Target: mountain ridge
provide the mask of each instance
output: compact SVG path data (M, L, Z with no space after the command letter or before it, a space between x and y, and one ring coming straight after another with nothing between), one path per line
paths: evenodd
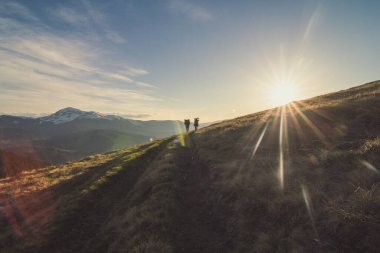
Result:
M66 107L50 115L42 117L36 118L38 120L49 122L51 122L55 124L61 124L69 122L78 119L95 119L116 120L120 120L124 118L120 117L121 116L102 114L97 112L91 111L84 111L71 107Z
M80 110L72 107L68 107L60 110L50 115L37 118L29 118L14 116L4 116L0 117L0 149L10 155L14 154L32 161L37 160L42 162L42 164L55 165L82 158L89 155L111 151L120 148L143 143L148 142L153 139L161 138L177 134L183 130L182 122L170 120L158 121L142 121L127 119L114 115L108 115L90 111L90 112ZM7 164L0 165L0 172L5 171L12 172L11 166ZM27 169L37 168L39 163L31 163L36 166L23 166ZM20 168L16 171L21 171L24 169Z

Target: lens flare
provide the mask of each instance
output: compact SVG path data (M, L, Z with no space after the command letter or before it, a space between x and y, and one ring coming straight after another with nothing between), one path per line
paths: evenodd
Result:
M311 200L306 186L305 185L301 185L301 188L303 197L307 210L308 214L312 224L313 230L315 234L316 238L315 238L319 243L319 235L316 228L315 223L315 221L313 213L313 209L311 204Z
M176 121L175 126L177 130L178 135L177 139L178 137L178 142L182 147L186 146L185 138L185 134L183 130L183 129L178 121Z
M363 160L361 160L360 163L366 167L368 169L378 174L379 172L376 168L375 166L368 162Z
M269 122L270 121L268 121L265 126L262 132L261 133L259 138L258 141L257 141L253 151L250 158L252 160L254 157L259 147L264 136L268 126Z

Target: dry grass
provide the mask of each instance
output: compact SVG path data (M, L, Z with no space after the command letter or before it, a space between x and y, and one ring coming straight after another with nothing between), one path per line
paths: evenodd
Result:
M378 195L379 173L375 170L380 168L380 145L379 141L380 129L380 83L378 82L347 92L327 95L298 103L299 111L292 114L289 108L285 116L284 136L288 137L284 142L284 190L281 190L279 179L279 138L280 120L273 118L254 158L250 159L253 150L268 119L268 115L275 115L279 112L275 109L224 122L199 131L196 141L200 147L200 156L208 163L211 176L208 198L217 213L223 216L223 221L230 232L223 239L233 242L232 252L375 252L379 249L380 229L380 217L378 213L380 202ZM314 229L302 195L301 186L306 186L313 206ZM301 113L312 123L314 129L305 120Z
M152 143L105 154L92 156L78 162L68 163L60 167L51 167L25 172L14 178L7 178L0 181L1 196L1 204L3 208L2 218L5 217L5 230L1 232L0 243L4 249L11 251L25 250L29 252L45 250L53 250L61 247L69 249L82 247L78 239L73 240L77 235L65 234L68 228L71 232L97 228L93 226L86 227L79 223L97 218L105 220L107 216L103 214L108 204L123 196L122 189L114 190L114 186L127 176L131 176L132 181L137 181L139 165L143 169L157 150L165 146L168 140L163 140ZM131 188L135 182L131 182L131 186L126 184L125 189ZM62 239L67 236L71 243ZM88 211L87 218L82 216ZM97 207L104 210L92 210Z
M186 253L197 252L377 252L380 247L380 176L378 170L380 166L380 81L348 90L298 102L288 107L283 113L277 108L216 124L184 137L184 146L179 145L179 140L172 138L107 154L94 156L84 160L59 167L51 167L24 173L19 177L7 178L0 181L0 188L3 204L8 202L8 209L15 213L4 222L9 228L1 231L0 246L8 252L178 252ZM281 187L279 168L281 151L283 159L283 187ZM283 135L282 146L278 139Z

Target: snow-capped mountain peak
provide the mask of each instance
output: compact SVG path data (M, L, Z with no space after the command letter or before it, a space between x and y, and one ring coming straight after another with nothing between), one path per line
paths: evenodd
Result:
M70 122L77 119L96 119L115 120L119 120L123 119L122 117L114 115L108 115L92 111L86 112L88 111L83 111L75 108L69 107L62 109L48 116L43 117L39 118L41 121L47 122L51 122L55 124L61 124L65 123Z

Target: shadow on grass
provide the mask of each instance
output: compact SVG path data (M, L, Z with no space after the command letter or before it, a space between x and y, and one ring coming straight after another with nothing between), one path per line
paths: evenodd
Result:
M47 228L49 232L49 235L32 247L28 247L27 252L56 252L57 250L65 252L76 252L87 250L103 252L108 247L107 242L102 241L101 230L102 223L104 224L112 210L109 210L115 206L125 198L153 159L173 139L166 139L156 144L144 145L130 152L123 153L115 159L101 166L96 166L92 168L87 172L63 183L56 185L53 190L57 205L54 218Z

